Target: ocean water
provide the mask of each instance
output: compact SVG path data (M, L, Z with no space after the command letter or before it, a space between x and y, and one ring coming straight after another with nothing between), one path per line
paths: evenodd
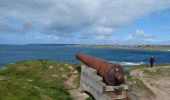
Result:
M151 56L154 56L156 61L156 63L170 63L170 51L166 51L146 50L138 50L122 49L102 48L93 48L81 47L77 47L70 45L0 45L0 66L2 66L9 63L14 63L17 61L24 60L39 59L43 59L55 61L62 61L73 62L77 62L79 61L75 58L75 54L78 52L81 52L89 54L93 56L99 57L106 60L114 62L118 62L124 65L135 65L144 63L148 63L149 60Z

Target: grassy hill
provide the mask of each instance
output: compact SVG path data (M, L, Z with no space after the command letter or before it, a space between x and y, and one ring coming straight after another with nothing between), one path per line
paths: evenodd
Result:
M0 67L0 100L72 100L72 98L70 94L69 95L69 90L75 89L79 87L80 75L80 64L78 63L64 62L58 62L43 60L31 60L29 61L21 61L14 64L9 64L4 66L6 67ZM125 68L125 72L126 80L132 83L133 86L136 92L134 93L140 94L144 93L148 96L152 96L154 95L152 91L140 80L135 76L131 76L130 73L131 71L146 68L149 66L145 65L137 65L139 66L127 67ZM163 73L166 71L164 70L160 70L156 69L156 71L153 71L143 70L143 72L153 76L160 72L159 76L165 74L169 76L169 72ZM167 66L170 64L157 64L159 65L154 65L157 66ZM90 97L85 100L92 100ZM133 88L132 91L133 93Z
M70 100L72 99L68 91L70 89L75 88L79 86L79 72L76 70L79 70L79 64L66 62L55 62L43 60L33 60L29 61L22 61L18 62L15 64L9 64L4 67L0 68L0 99L7 100ZM66 82L69 76L74 74L75 75L74 86L72 86L65 84L65 80Z

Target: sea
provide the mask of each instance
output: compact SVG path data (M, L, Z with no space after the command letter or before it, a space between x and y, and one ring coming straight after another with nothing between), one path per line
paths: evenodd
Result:
M0 45L0 65L1 67L7 65L5 64L14 63L18 61L28 60L37 59L41 59L55 61L74 62L81 62L75 58L75 54L78 52L86 53L87 54L97 57L99 57L108 61L116 63L119 63L123 65L136 65L145 64L149 63L149 60L152 55L155 59L156 63L170 63L170 51L149 50L145 50L129 49L123 49L103 48L94 48L82 46L78 46L65 44L32 44L28 45Z

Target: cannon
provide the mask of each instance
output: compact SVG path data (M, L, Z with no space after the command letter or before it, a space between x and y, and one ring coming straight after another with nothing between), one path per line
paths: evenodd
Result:
M95 57L85 54L81 53L77 53L76 56L76 58L82 62L89 67L90 67L97 70L97 74L103 78L105 83L108 85L113 86L117 86L124 83L124 71L122 66L118 64L115 64L99 58Z

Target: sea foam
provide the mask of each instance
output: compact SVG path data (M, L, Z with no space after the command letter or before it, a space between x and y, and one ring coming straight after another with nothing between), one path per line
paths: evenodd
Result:
M112 63L119 63L120 65L124 65L131 66L144 64L144 62L125 62L113 61L109 61Z

